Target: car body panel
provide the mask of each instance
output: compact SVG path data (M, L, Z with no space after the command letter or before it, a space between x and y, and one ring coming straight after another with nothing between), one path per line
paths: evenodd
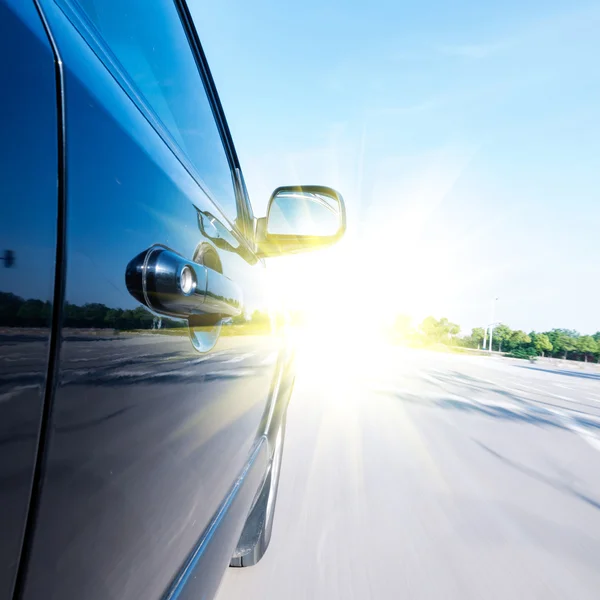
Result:
M204 590L216 590L271 458L271 438L281 412L281 390L288 390L290 352L272 324L264 266L164 139L55 2L47 0L41 3L59 51L64 73L67 213L65 298L58 379L49 422L41 491L23 598L149 599L163 597L190 565L190 557L201 555ZM197 353L190 340L186 320L160 316L143 307L127 290L124 273L130 260L154 244L164 244L191 260L202 243L218 254L223 272L242 288L246 310L261 317L253 321L223 326L216 346L206 354ZM197 553L217 515L222 514L227 523L208 550ZM232 239L225 245L201 224L201 214L208 214ZM243 473L250 473L235 501L222 511Z
M58 202L57 103L53 51L34 3L2 0L0 4L0 78L3 82L0 124L4 142L0 151L1 172L0 187L0 408L0 598L10 598L14 587L25 531L34 476L50 356L57 235Z

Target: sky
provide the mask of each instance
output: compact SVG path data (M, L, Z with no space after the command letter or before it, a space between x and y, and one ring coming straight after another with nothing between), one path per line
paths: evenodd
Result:
M403 312L419 320L430 314L449 317L465 330L489 323L495 298L494 319L528 331L564 327L590 333L600 330L599 296L600 213L600 4L576 1L440 2L329 2L325 0L284 3L269 1L223 0L219 2L189 2L229 123L257 217L264 215L271 190L280 185L319 183L339 189L347 202L348 234L336 248L301 257L273 259L270 266L296 303L324 313L386 321Z

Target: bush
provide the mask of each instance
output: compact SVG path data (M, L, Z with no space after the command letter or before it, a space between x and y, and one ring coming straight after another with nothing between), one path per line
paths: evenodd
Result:
M513 358L524 359L528 359L532 357L537 357L537 354L534 348L529 347L527 348L518 348L506 355Z

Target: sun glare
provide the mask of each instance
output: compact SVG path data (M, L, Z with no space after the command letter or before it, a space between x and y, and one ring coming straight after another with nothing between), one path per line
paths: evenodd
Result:
M294 319L294 326L313 341L338 346L338 351L345 347L359 347L379 341L385 329L391 325L399 314L411 315L416 321L442 310L456 287L455 274L451 266L451 251L447 248L415 245L412 249L400 246L385 249L376 259L363 251L364 246L345 244L317 254L300 255L281 261L272 261L272 290L278 305L299 318Z

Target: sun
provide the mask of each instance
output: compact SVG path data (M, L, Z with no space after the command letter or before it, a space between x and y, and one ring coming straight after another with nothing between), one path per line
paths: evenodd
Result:
M391 235L369 243L344 240L338 245L317 252L270 260L269 264L271 293L278 307L289 314L302 317L295 320L295 326L310 335L313 342L331 345L352 347L365 346L380 339L386 327L391 326L400 314L409 315L418 320L443 310L460 282L456 280L452 249L431 243L420 244L418 239Z
M364 278L365 270L353 257L353 253L349 244L342 244L313 253L272 260L269 264L271 291L277 305L289 314L295 317L292 321L296 329L311 336L314 341L331 344L356 344L358 331L365 340L385 321L385 313L367 309L370 299Z

